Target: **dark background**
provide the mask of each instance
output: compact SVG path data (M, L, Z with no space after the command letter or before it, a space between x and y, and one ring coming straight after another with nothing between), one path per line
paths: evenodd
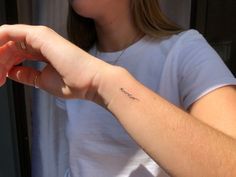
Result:
M216 50L220 55L236 77L236 0L192 0L191 28L195 28L201 32L209 42Z
M8 80L6 84L2 87L0 87L0 177L30 177L30 163L29 142L26 116L25 97L24 86ZM14 24L18 22L17 4L16 0L0 0L0 25L5 24Z

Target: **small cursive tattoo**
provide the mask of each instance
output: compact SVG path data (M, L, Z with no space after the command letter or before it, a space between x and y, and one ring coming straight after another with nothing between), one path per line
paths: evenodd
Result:
M120 88L121 92L122 92L130 98L130 99L139 101L139 99L135 97L131 94L127 92L124 88Z

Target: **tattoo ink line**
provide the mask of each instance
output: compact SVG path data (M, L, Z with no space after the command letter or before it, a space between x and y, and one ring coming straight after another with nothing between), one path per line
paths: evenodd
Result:
M121 92L122 92L126 95L131 99L133 100L140 101L139 99L135 97L131 94L127 92L124 88L120 88Z

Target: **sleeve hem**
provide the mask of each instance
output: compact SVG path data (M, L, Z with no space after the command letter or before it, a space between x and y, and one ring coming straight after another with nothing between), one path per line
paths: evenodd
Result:
M195 102L204 96L213 91L219 88L226 86L231 86L229 85L236 86L236 79L234 78L232 78L232 79L226 82L225 80L225 82L217 83L212 84L212 86L207 88L206 87L198 92L193 93L192 95L193 96L188 98L184 101L184 105L183 105L185 110L186 110Z

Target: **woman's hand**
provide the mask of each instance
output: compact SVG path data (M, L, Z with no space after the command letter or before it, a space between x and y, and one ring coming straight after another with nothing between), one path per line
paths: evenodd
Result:
M7 76L16 81L27 85L36 86L54 95L66 98L78 98L89 99L97 101L97 89L101 74L108 71L111 66L95 58L63 38L52 30L46 27L40 26L16 25L5 25L0 27L0 85L4 85ZM31 60L42 61L46 63L45 67L41 72L32 68L21 66L15 66L26 59Z

